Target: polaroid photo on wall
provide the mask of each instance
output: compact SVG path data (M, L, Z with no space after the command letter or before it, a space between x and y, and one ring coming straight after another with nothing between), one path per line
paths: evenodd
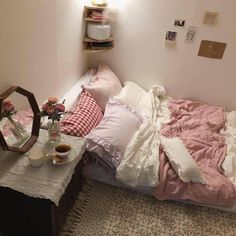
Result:
M171 31L167 31L166 33L165 40L172 41L176 41L177 32Z
M170 46L172 47L176 45L176 40L177 32L173 31L167 31L165 36L164 43L165 46Z

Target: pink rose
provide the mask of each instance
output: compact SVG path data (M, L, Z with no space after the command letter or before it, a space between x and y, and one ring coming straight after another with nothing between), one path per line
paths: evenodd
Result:
M54 113L55 111L55 107L49 106L48 107L46 111L49 115Z
M8 111L6 112L10 112L14 111L14 107L12 103L10 102L12 101L7 100L5 101L3 101L3 110Z
M55 110L57 110L59 112L65 112L65 106L62 104L58 104L55 106Z
M42 105L42 109L43 111L47 111L48 107L49 107L48 103L46 103Z
M49 99L48 97L48 102L54 104L58 102L58 99L55 97L50 97Z

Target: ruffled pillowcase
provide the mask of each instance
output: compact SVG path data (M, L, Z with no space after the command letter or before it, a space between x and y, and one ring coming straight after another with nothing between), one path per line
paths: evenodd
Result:
M100 157L101 161L105 163L112 168L116 168L119 164L123 157L127 146L134 134L139 128L142 122L142 117L132 110L127 106L123 104L119 101L111 98L107 104L105 112L104 117L98 126L91 131L85 138L87 142L87 150L91 152L95 153Z
M152 102L150 97L147 91L146 91L141 87L137 84L133 82L128 81L124 83L124 86L120 92L116 97L115 95L115 99L117 99L123 103L127 104L131 109L135 110L140 114L147 116L149 116L151 112L152 108Z
M121 91L122 87L122 86L118 78L108 66L102 63L100 63L98 67L98 69L97 73L93 77L91 83L88 85L82 87L87 90L93 97L96 101L104 113L106 105L110 97L116 95Z

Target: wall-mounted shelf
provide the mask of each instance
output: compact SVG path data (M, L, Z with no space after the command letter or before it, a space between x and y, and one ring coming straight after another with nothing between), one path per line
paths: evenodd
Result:
M86 21L93 22L106 23L111 21L111 18L96 19L90 17L86 17L85 20Z
M111 24L109 23L113 21L113 18L107 13L111 10L109 8L105 7L85 6L84 9L84 19L86 31L83 42L83 47L84 51L91 52L101 52L110 51L114 46L114 38L115 37L111 36L107 39L102 40L98 39L95 39L88 37L87 28L88 30L88 24L98 24L102 25Z
M103 40L95 40L88 37L85 37L83 41L86 42L107 42L115 40L114 39L114 37L110 37L109 39Z

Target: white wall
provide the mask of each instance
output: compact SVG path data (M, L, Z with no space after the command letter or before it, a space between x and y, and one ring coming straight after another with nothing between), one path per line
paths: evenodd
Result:
M19 1L13 0L1 1L0 14L0 93L12 85L18 85L34 92L39 104L50 96L59 96L64 94L79 77L84 70L85 63L82 54L82 10L83 10L81 1L75 0L23 0Z
M135 81L147 89L157 83L164 85L169 95L175 98L186 98L195 99L209 103L223 105L230 109L236 109L236 65L235 61L236 57L236 1L234 0L166 0L126 0L118 11L118 16L116 26L116 40L115 49L110 52L101 54L92 54L88 57L90 66L96 65L98 61L104 61L113 68L122 81L129 80ZM202 39L224 42L228 43L224 56L222 60L212 59L197 56L200 43ZM167 30L173 30L178 32L177 39L177 47L172 49L163 46L163 40ZM204 11L219 11L219 20L217 26L208 26L203 24ZM184 38L187 28L189 25L198 27L196 41L192 44L185 43ZM175 18L185 19L186 23L185 28L177 28L172 25Z

